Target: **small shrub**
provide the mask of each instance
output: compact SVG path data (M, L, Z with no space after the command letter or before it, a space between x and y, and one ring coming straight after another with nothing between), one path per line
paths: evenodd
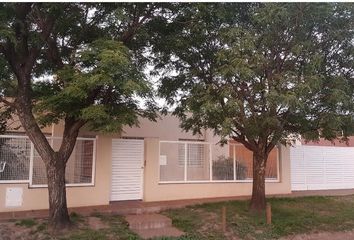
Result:
M224 156L219 156L216 161L213 161L213 167L212 165L213 171L213 179L218 180L233 180L234 176L234 171L233 166L234 168L233 158L228 158ZM243 165L240 161L236 160L236 175L238 180L241 180L246 179L247 171L247 167Z
M71 212L70 214L70 218L73 223L76 223L84 221L83 216L82 216L79 214L75 212Z
M36 231L37 232L41 232L45 230L46 230L47 226L46 224L42 223L41 224L37 226Z
M31 219L24 219L16 223L17 226L21 226L30 228L36 225L38 223L35 220Z

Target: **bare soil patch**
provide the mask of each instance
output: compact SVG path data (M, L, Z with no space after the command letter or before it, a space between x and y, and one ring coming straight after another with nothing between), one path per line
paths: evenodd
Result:
M48 239L48 234L41 232L42 227L42 223L39 223L32 227L22 226L17 223L13 222L0 222L0 240L37 240Z
M100 218L96 217L88 217L87 220L88 225L91 229L96 230L105 229L109 227L109 225L103 222Z
M305 234L300 234L292 236L285 237L280 239L281 240L336 240L334 239L343 240L353 240L354 238L354 230L350 230L352 231L334 232L324 232Z

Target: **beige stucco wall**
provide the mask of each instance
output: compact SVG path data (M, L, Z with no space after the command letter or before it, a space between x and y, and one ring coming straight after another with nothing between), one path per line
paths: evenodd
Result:
M21 124L19 119L17 115L15 114L13 114L10 119L7 120L7 124L6 129L7 127L6 131L10 133L12 132L15 133L24 133L25 131ZM44 134L50 135L51 134L53 129L52 125L48 125L50 126L46 126L41 129ZM0 105L1 107L1 102Z
M229 182L215 183L217 182L209 183L179 183L175 184L167 183L159 184L159 138L150 138L145 140L146 154L146 163L144 179L144 201L160 201L186 199L207 198L223 197L242 196L251 195L252 187L252 183L235 183ZM280 154L280 178L279 182L266 182L266 194L286 194L291 192L290 183L290 159L289 148L281 147Z
M174 140L176 141L180 139L205 139L204 135L194 135L190 132L186 132L182 130L179 126L180 126L180 121L176 117L169 115L163 116L154 122L147 119L140 119L139 127L125 127L123 130L122 136L131 137L156 138L160 138L160 140Z

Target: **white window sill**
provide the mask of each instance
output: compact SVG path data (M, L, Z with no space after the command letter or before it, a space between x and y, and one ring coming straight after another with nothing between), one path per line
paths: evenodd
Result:
M213 181L207 180L198 180L194 181L188 180L190 181L159 181L159 184L194 184L205 183L209 183L213 184L214 183L251 183L254 181L252 180L211 180ZM280 183L280 180L278 179L269 179L264 181L267 183Z

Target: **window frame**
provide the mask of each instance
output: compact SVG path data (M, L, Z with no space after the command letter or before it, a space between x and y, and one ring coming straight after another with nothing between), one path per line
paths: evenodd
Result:
M176 144L204 144L209 146L209 170L210 168L209 175L209 180L188 180L187 173L188 166L186 156L185 158L184 165L180 165L184 167L184 179L182 180L165 181L161 181L160 164L157 164L158 170L158 184L178 184L209 183L252 183L254 179L237 180L236 171L235 167L236 163L235 146L243 146L243 144L237 143L228 143L226 147L234 146L233 156L228 156L233 158L234 168L234 179L230 180L212 180L213 176L212 165L213 164L212 157L212 143L203 141L178 141L160 140L159 143L159 150L158 148L159 159L161 155L161 144L165 143ZM280 149L278 145L275 148L277 152L276 156L277 156L276 160L277 166L277 178L266 178L265 181L267 183L280 183ZM185 149L185 153L186 151L188 149Z
M180 167L184 166L184 162L186 158L185 154L186 155L187 153L187 160L188 158L187 165L188 167L195 168L203 167L204 165L203 159L205 158L205 154L203 151L206 149L193 148L196 144L180 143L178 146L178 164ZM200 161L197 161L198 158L192 160L197 160L195 161L191 161L190 156L193 154L197 155L200 155L201 159ZM183 157L184 159L181 158L182 156L180 151L183 151ZM183 146L183 149L180 149L181 146Z
M3 184L28 184L29 189L30 188L46 188L49 186L46 184L34 184L32 183L33 175L33 166L34 150L34 146L32 142L30 142L30 147L29 172L28 179L18 180L0 180L0 185ZM78 137L77 140L89 140L93 141L93 149L92 170L92 175L91 182L89 183L69 183L65 185L68 187L76 187L93 186L95 185L96 163L96 150L97 136L93 137L95 138L83 137ZM16 135L12 135L6 134L8 135L0 135L0 138L11 138L28 139L29 141L29 137L25 135L21 135L17 134ZM62 139L62 137L55 137L47 136L48 139L51 143L51 140L58 139Z
M0 180L0 184L29 184L30 180L30 178L29 180L30 175L28 175L28 179L14 180ZM0 135L1 138L18 139L26 139L27 141L28 137L26 136L17 134L15 135L10 135L6 134L8 135ZM30 171L31 166L29 163L29 167L28 171ZM30 148L32 148L32 143L30 143Z
M265 181L268 182L280 182L280 154L279 147L277 144L274 149L277 151L276 155L277 173L277 178L265 178ZM234 161L234 168L236 164L236 146L243 146L244 148L244 145L239 143L228 143L229 147L233 146L233 155L232 157ZM253 182L253 179L246 179L244 180L236 180L239 182ZM237 177L236 174L235 177Z
M91 187L95 185L96 159L96 147L97 135L95 138L81 137L77 137L77 140L92 140L93 142L93 150L92 169L92 175L91 182L89 183L66 183L65 186L68 187ZM48 188L48 184L33 184L32 180L33 172L33 157L31 157L30 171L30 175L29 188ZM50 137L51 140L57 139L61 139L61 137Z

